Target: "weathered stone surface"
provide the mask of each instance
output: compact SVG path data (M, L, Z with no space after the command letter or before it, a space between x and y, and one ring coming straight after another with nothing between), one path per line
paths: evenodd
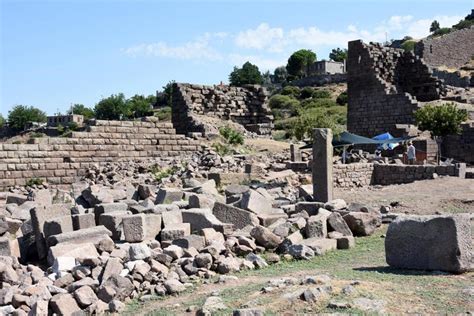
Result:
M217 230L222 227L222 222L217 219L212 213L211 209L191 209L187 210L183 210L182 213L183 218L183 222L191 224L191 232L198 231L204 228L213 228Z
M84 308L96 302L97 302L98 299L91 287L87 286L83 286L79 288L73 293L74 297L79 305L83 308Z
M112 213L117 212L125 212L128 210L128 206L126 203L120 202L116 202L118 203L103 203L95 205L94 209L95 219L96 217L96 222L99 223L99 220L102 214Z
M105 283L100 286L97 293L98 298L107 303L114 299L117 299L122 301L126 298L130 296L134 289L132 282L127 278L123 277L119 275L112 275Z
M47 239L48 245L53 246L62 243L76 242L80 243L89 242L97 242L105 236L112 236L111 232L103 226L97 226L89 228L75 231L73 231L51 236Z
M137 214L135 215L126 216L122 218L122 223L123 227L124 237L127 242L139 242L145 240L154 240L161 230L161 215L157 214Z
M73 228L74 230L78 230L92 227L96 226L95 218L94 214L90 213L86 213L88 214L78 214L72 215L72 220Z
M204 208L213 209L215 201L215 199L210 197L210 196L202 194L194 194L189 197L189 207L192 208Z
M204 248L206 242L204 237L192 234L192 235L187 236L177 239L173 240L172 244L175 245L179 246L179 247L188 249L192 247L199 251L200 249Z
M344 236L336 238L337 242L337 249L349 249L355 247L355 238L352 236Z
M191 225L188 223L178 223L180 224L175 224L171 225L168 227L163 228L160 234L162 242L163 241L171 241L191 234Z
M333 200L333 161L332 130L324 128L317 128L313 130L313 162L312 171L313 193L314 200L320 202L327 202Z
M346 208L347 207L347 203L342 199L336 199L329 201L324 204L324 208L331 211L341 210Z
M327 219L328 230L331 231L335 231L340 233L345 236L352 236L352 232L347 224L344 220L342 216L337 212L332 212Z
M142 260L151 257L151 249L145 244L142 243L138 244L134 244L130 245L129 250L129 256L131 260Z
M72 315L76 313L80 313L81 309L80 308L71 294L58 294L54 296L53 296L50 301L49 303L53 312L56 313L60 315Z
M112 234L112 239L116 241L121 240L123 237L123 227L122 223L123 217L125 217L131 215L131 212L126 211L124 212L114 212L101 214L99 218L99 224L105 226Z
M303 259L307 260L311 258L312 257L314 257L315 253L311 247L305 245L299 244L292 244L294 245L290 245L288 249L288 253L292 256L297 259Z
M310 216L317 215L319 209L324 207L324 203L322 202L298 202L295 206L295 213L298 213L302 211L306 211Z
M259 224L259 220L257 216L249 211L242 209L229 205L224 204L219 202L216 202L212 211L215 216L219 220L224 223L232 223L236 229L241 229L249 225L255 226Z
M343 217L347 224L350 229L355 236L367 236L372 235L375 229L381 225L381 216L375 213L354 212L350 212Z
M99 255L94 244L89 242L90 243L62 243L52 247L50 247L47 258L50 265L54 263L55 259L59 257L72 257L78 259L91 258L95 258L99 257Z
M242 195L242 199L240 203L241 207L256 214L267 213L272 212L272 202L256 191L250 190Z
M310 238L302 241L301 244L305 245L309 247L314 250L316 255L322 255L328 251L337 249L337 240L333 239L319 238Z
M278 236L272 233L268 228L261 226L257 226L252 229L251 234L252 237L255 238L256 242L262 246L266 248L275 248L281 243L282 239Z
M109 258L106 263L101 276L101 283L104 283L109 278L113 275L118 274L122 271L123 267L121 260L118 258Z
M185 290L186 288L179 280L175 279L170 279L166 281L165 280L164 285L168 293L171 294L179 293Z
M97 185L93 185L88 187L83 191L82 192L82 196L89 205L91 207L93 207L98 204L103 203L110 203L114 202L114 200L113 196L108 188Z
M306 237L310 238L313 237L326 238L327 234L327 219L331 213L328 211L324 209L319 209L318 214L313 216L309 217L306 224L305 231Z
M182 191L178 189L166 188L161 188L158 192L156 197L155 204L170 204L173 202L177 201L181 201L183 197L183 193Z
M71 215L65 215L67 216L62 216L53 218L48 220L45 220L43 228L43 232L46 239L50 236L73 231L73 226L72 219Z
M471 270L471 262L473 254L473 250L469 215L465 214L458 215L422 216L401 216L394 220L389 226L385 240L386 259L388 264L394 267L409 269L438 270L459 273Z

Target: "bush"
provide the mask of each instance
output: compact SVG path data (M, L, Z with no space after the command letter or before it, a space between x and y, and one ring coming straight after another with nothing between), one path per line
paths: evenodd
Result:
M300 105L299 101L288 95L280 95L278 94L271 97L269 101L269 105L272 110L272 113L275 117L277 119L287 118L291 116L296 114L298 109Z
M343 131L344 127L338 123L336 118L328 114L325 109L317 108L313 108L311 109L303 110L300 114L294 125L293 130L293 134L298 140L302 140L307 137L312 138L313 136L313 128L331 128L334 134L337 135Z
M30 186L31 187L36 185L37 186L41 185L43 184L43 180L39 178L32 178L26 181L26 186Z
M415 118L418 128L423 131L427 130L430 131L433 136L443 136L462 133L460 124L468 119L468 112L464 109L458 109L453 103L446 103L441 105L427 105L419 109L415 113Z
M39 109L31 106L17 105L9 112L8 119L8 123L11 128L18 130L22 130L27 123L36 122L47 122L47 117L45 113Z
M168 106L166 106L162 108L157 110L154 112L154 116L158 118L161 121L170 121L172 117L172 108Z
M283 141L289 138L290 136L288 132L284 130L275 130L271 132L273 133L272 134L273 140L278 141Z
M69 109L68 114L76 114L81 115L85 118L83 119L86 120L94 118L95 116L94 110L85 106L82 104L74 104L70 110Z
M310 98L312 97L314 92L317 92L311 87L304 87L301 91L300 93L300 97L303 99Z
M136 95L131 98L127 100L127 106L129 109L129 111L134 118L142 117L150 115L152 112L152 108L153 104L152 103L156 101L156 98L152 96L146 97L142 95Z
M336 103L340 105L347 105L348 101L348 98L347 91L340 93L336 100Z
M233 153L233 151L231 147L227 144L223 144L219 142L212 144L212 146L217 153L222 156L228 155Z
M315 90L312 95L313 98L331 98L331 94L330 91L326 90L322 89L324 90Z
M229 144L234 145L241 145L244 143L244 139L243 134L233 129L228 126L224 126L226 127L220 127L219 130L220 134L224 137Z
M297 88L299 87L288 85L290 86L286 86L281 90L280 94L283 95L287 95L291 96L295 98L298 98L300 95L300 88Z
M129 106L128 102L127 102L123 93L120 93L116 95L111 95L110 97L102 99L94 108L95 114L97 119L114 120L122 120L130 117L131 112Z
M3 116L0 114L0 128L3 128L5 126L6 122Z
M453 31L452 30L451 28L441 28L437 30L431 35L428 37L436 37L444 35L449 33Z
M150 167L150 172L153 176L156 181L159 182L168 177L172 175L176 172L177 172L178 168L175 166L169 168L163 169L158 165L154 165Z
M416 43L416 41L414 40L406 40L401 44L401 48L405 50L404 51L408 52L410 51L414 51Z
M314 98L312 99L308 99L301 102L301 107L305 109L312 108L325 108L337 106L337 104L334 100L325 98L319 99L321 98Z

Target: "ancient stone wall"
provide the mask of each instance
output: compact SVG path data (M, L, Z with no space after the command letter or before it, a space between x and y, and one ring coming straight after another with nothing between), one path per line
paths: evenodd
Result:
M371 185L386 185L408 183L418 180L422 180L433 179L435 174L442 176L463 176L462 167L453 165L447 166L421 165L404 165L361 163L355 163L351 164L333 165L333 172L334 186L340 188L346 188L365 187Z
M419 107L417 100L427 101L438 99L443 90L441 81L432 76L428 67L417 57L411 53L377 44L368 45L359 40L349 42L349 46L347 66L348 74L348 130L353 133L369 137L386 132L390 132L395 128L395 124L414 124L413 112Z
M422 58L426 64L432 67L436 67L445 66L451 68L458 68L469 62L473 55L474 51L474 27L471 27L453 32L445 35L433 38L427 38L420 41L416 44L415 49L416 54Z
M442 143L442 156L456 159L456 160L472 164L474 164L474 122L462 124L462 133L459 135L452 135L445 137Z
M474 77L466 75L464 76L459 72L452 72L444 71L437 69L433 69L433 75L440 79L442 79L445 84L451 86L467 88L467 87L474 86Z
M343 83L347 82L347 74L343 73L345 74L324 74L314 75L295 80L291 81L291 85L298 86L298 87L315 86L319 86L336 83Z
M173 123L177 131L184 134L191 132L197 132L206 133L210 132L205 121L207 117L229 120L243 125L247 130L261 134L269 134L273 125L273 117L267 103L268 94L265 88L257 85L249 85L242 87L236 87L223 85L213 86L206 86L190 84L177 83L173 85L172 112L172 117Z
M14 185L24 185L29 179L36 178L42 179L53 185L65 185L73 183L76 177L83 175L86 169L96 165L102 165L108 162L123 161L139 161L149 160L154 157L162 157L182 155L186 155L200 149L200 145L195 141L187 139L184 135L177 135L171 123L131 121L97 121L93 122L84 132L72 132L71 137L35 138L31 144L14 144L0 143L0 191Z

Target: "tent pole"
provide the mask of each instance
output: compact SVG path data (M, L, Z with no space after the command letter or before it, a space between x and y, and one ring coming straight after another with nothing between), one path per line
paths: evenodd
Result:
M346 164L346 146L343 146L343 164Z

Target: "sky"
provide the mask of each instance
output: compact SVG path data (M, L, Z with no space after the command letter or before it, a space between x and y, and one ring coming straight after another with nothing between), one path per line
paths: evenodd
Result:
M318 59L327 59L332 48L346 47L349 40L360 39L381 42L409 35L415 38L427 37L430 23L436 19L442 27L450 26L466 16L474 6L474 0L437 0L431 1L401 0L396 1L368 0L363 1L347 0L318 1L300 0L189 1L103 0L0 0L0 114L6 117L10 109L17 104L36 106L50 115L67 111L71 104L79 103L92 107L102 98L121 92L128 97L138 94L154 94L170 81L206 84L226 83L234 66L240 66L247 61L254 62L263 72L285 64L292 52L302 48L314 50Z

